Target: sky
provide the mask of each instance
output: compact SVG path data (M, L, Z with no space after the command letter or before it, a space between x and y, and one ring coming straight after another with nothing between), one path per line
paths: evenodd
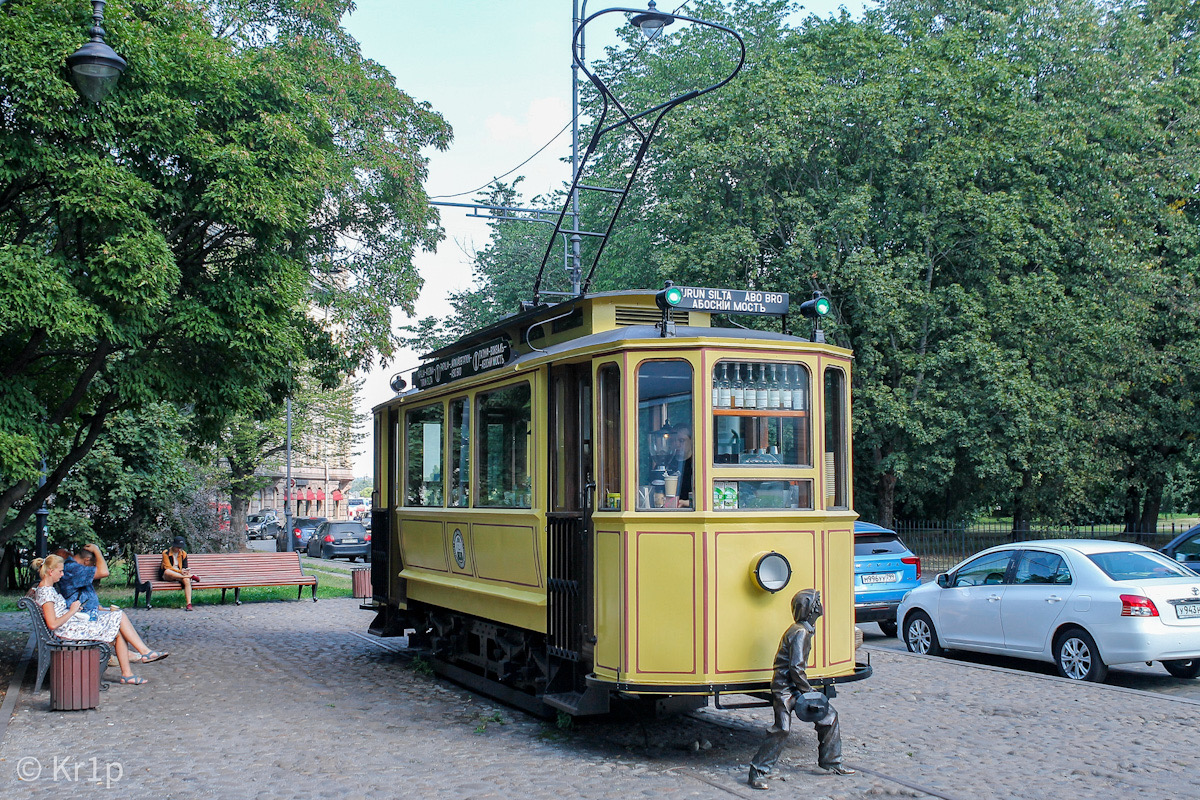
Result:
M569 183L570 129L554 138L571 120L571 72L572 0L358 0L356 9L345 21L346 28L360 43L363 55L389 69L401 89L417 100L427 102L453 127L454 139L446 152L430 150L426 190L431 199L471 203L478 189L514 169L549 142L553 144L504 179L526 176L519 186L526 199ZM435 253L419 253L414 260L425 282L416 307L418 317L449 314L448 293L470 286L472 253L486 245L488 230L485 220L468 218L469 209L440 208L445 237ZM419 365L419 354L405 350L385 369L372 369L358 398L357 411L368 416L371 408L394 395L388 386L391 375ZM617 40L611 31L624 17L612 13L587 26L587 54L589 62ZM803 13L827 17L843 5L856 14L862 2L819 0L805 4ZM366 439L354 459L355 476L370 475L370 439ZM609 2L594 0L587 5L588 16L609 7L643 8L642 1ZM682 0L659 0L661 10L674 10ZM393 314L393 326L405 325L410 319L398 311Z

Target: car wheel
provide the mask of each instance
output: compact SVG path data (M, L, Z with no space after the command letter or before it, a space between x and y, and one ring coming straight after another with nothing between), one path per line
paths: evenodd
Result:
M351 556L349 557L348 558L349 562L354 563L358 560L356 556Z
M943 651L930 617L924 612L919 610L911 613L905 623L904 636L904 641L908 650L915 653L936 656L941 655Z
M1163 661L1162 664L1172 676L1182 679L1192 679L1200 675L1200 659L1187 659L1185 660L1173 660Z
M1102 682L1107 674L1107 666L1102 660L1094 639L1082 628L1069 628L1056 637L1054 646L1055 662L1060 675L1069 679L1093 682Z
M894 621L879 621L878 625L882 633L887 637L896 637L898 632L898 623Z

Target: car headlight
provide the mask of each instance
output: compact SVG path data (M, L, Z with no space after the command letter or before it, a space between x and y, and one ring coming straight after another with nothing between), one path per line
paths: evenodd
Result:
M781 554L773 551L761 555L754 565L753 572L755 580L762 589L771 593L775 593L786 587L790 580L792 573L789 561Z

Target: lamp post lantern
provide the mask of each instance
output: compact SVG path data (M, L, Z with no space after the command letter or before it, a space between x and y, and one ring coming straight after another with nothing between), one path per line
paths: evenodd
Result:
M90 31L91 39L65 60L71 71L74 84L81 95L95 103L99 103L111 92L127 65L126 61L113 50L104 40L106 33L101 26L106 0L93 0L93 25Z
M658 35L664 27L674 22L676 17L656 11L656 0L649 0L647 11L632 17L629 22L634 26L638 27L647 39L651 39Z

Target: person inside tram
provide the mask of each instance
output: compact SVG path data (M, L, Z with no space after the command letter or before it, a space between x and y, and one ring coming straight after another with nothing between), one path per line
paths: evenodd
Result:
M670 474L678 476L676 496L678 500L678 508L688 508L692 507L693 491L693 444L690 426L679 426L672 433L675 449L674 455L669 470Z

